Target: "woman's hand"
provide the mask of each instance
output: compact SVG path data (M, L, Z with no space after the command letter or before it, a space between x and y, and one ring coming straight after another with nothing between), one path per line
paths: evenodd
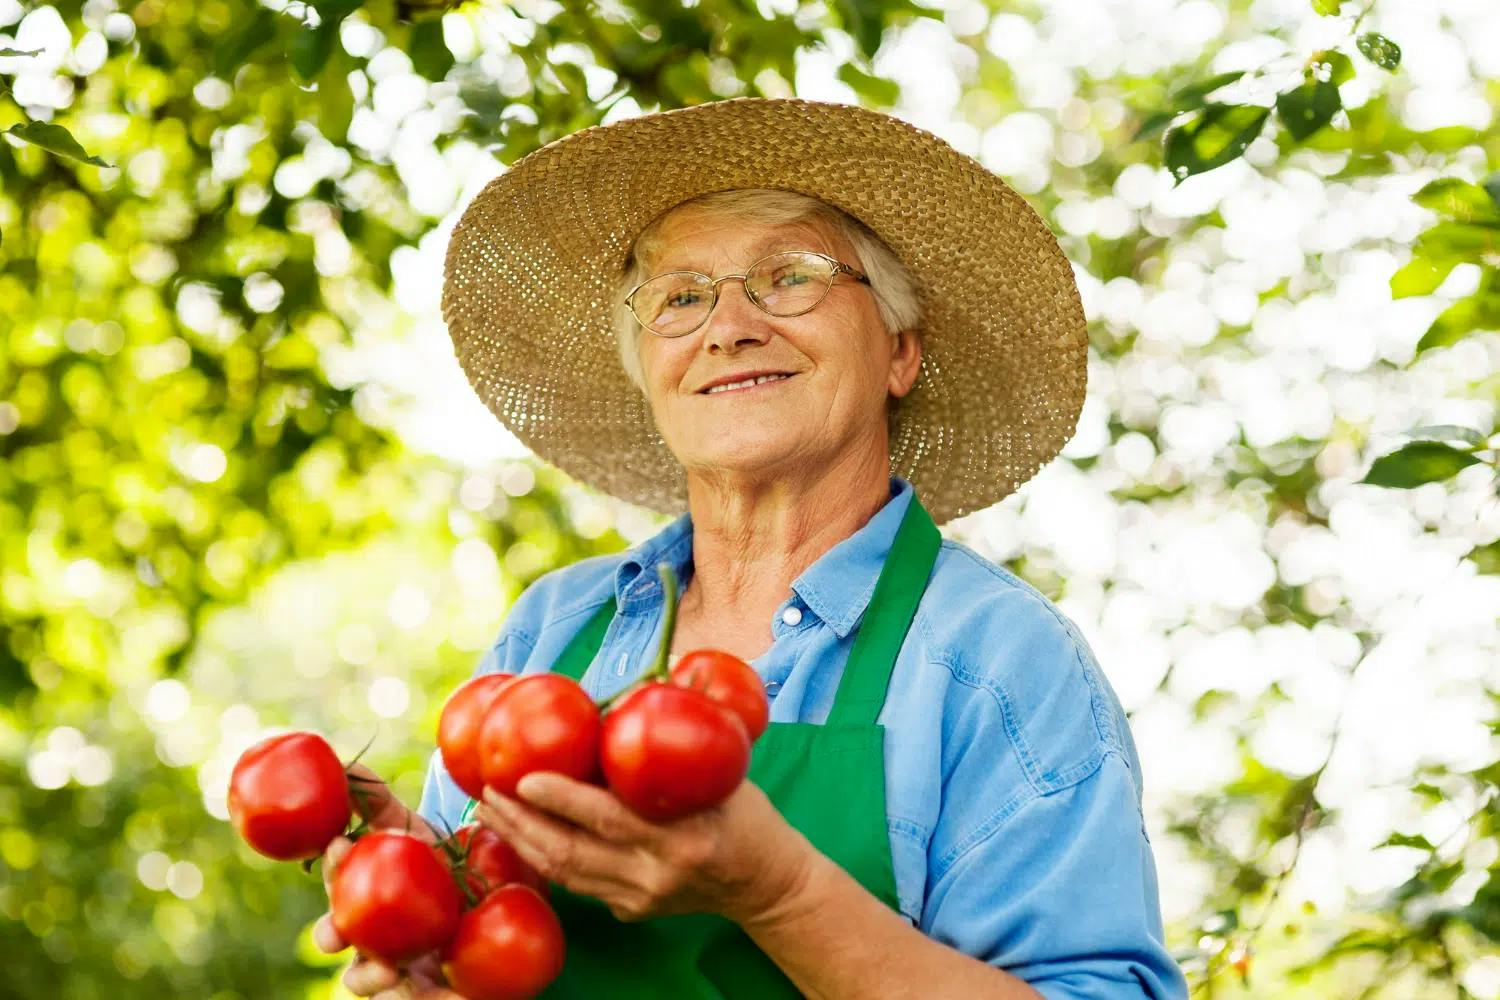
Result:
M445 987L436 954L431 954L414 962L403 972L373 958L358 954L343 978L343 984L350 993L379 1000L464 1000L461 996ZM364 780L356 783L357 794L351 794L352 803L373 828L404 830L429 841L438 839L429 825L396 798L374 772L358 763L348 768L355 776ZM333 925L331 913L324 913L315 924L313 934L316 945L325 953L334 954L350 947ZM353 845L347 838L339 837L331 843L324 855L322 869L325 891L331 893L334 872Z
M601 899L617 919L631 921L675 913L714 912L741 923L763 920L806 879L815 850L780 814L758 786L747 780L720 806L662 825L640 818L607 790L554 773L535 773L518 784L519 801L488 788L474 816L507 840L541 875L573 892Z

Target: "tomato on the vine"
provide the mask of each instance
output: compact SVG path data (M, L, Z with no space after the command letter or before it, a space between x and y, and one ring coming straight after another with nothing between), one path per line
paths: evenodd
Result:
M765 731L769 720L769 704L760 676L745 661L725 651L710 649L697 649L684 654L670 670L673 683L702 693L731 711L740 718L752 743Z
M455 935L442 953L442 969L451 988L470 1000L522 1000L539 994L561 973L566 955L562 928L553 910L535 891L524 885L510 884L491 893L464 915Z
M481 798L483 786L478 738L485 715L494 698L517 675L506 673L490 673L471 678L452 693L445 703L439 720L437 740L444 766L457 785L473 799Z
M463 897L448 867L433 845L403 832L385 830L369 833L357 840L334 872L329 895L333 925L342 937L361 952L396 966L443 946L455 934L462 913Z
M601 745L602 767L610 789L627 805L648 820L663 823L719 804L731 794L747 774L750 756L750 741L740 717L702 693L667 683L651 682L628 694L604 716Z
M285 861L315 858L346 828L350 815L349 788L343 764L328 743L315 732L293 732L267 738L244 751L232 770L227 797L228 812L235 829L251 848L268 857Z
M525 862L510 844L496 832L480 824L473 823L460 827L453 835L453 841L463 856L465 880L475 898L481 898L506 884L519 883L531 887L545 897L550 895L548 883L538 872Z
M581 781L594 781L599 771L600 710L577 682L561 674L545 673L522 676L505 685L491 701L480 730L479 744L482 783L514 797L516 784L525 775L534 771L555 771Z

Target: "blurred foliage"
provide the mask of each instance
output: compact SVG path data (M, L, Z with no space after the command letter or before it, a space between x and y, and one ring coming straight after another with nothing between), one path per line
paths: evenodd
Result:
M244 0L93 0L46 5L93 64L53 63L61 110L19 102L11 83L36 50L0 51L0 58L0 518L0 947L9 959L4 993L19 998L329 996L332 962L311 948L306 927L323 907L319 884L240 848L222 819L222 789L235 754L269 725L320 728L348 755L377 735L368 759L414 801L441 696L469 671L514 596L548 568L624 546L593 498L547 467L514 461L473 473L405 448L362 385L337 377L329 360L393 294L392 256L417 244L440 220L414 207L392 153L352 139L380 86L413 86L444 123L428 140L438 150L469 142L506 163L632 103L648 111L733 96L792 94L799 53L823 47L852 52L836 76L870 106L893 107L901 92L873 63L891 33L944 12L905 0L834 0L826 4L548 0L463 6L438 0L321 0L274 9ZM1465 996L1456 973L1471 956L1493 952L1500 929L1500 884L1490 877L1462 908L1440 902L1463 868L1453 845L1394 830L1390 846L1427 854L1411 881L1351 920L1276 905L1304 834L1329 819L1313 775L1290 777L1255 760L1242 733L1243 773L1215 796L1184 805L1172 830L1219 876L1197 921L1170 931L1199 994L1237 993L1253 983L1282 996L1410 996ZM1332 180L1436 168L1477 147L1500 169L1500 137L1457 126L1422 132L1404 126L1385 91L1345 109L1339 86L1368 73L1400 80L1400 41L1360 29L1369 5L1351 19L1346 43L1300 54L1302 71L1271 99L1225 98L1268 72L1209 73L1213 51L1171 73L1081 80L1081 98L1118 98L1131 108L1090 162L1057 170L1032 203L1049 217L1068 195L1108 190L1126 166L1166 167L1177 183L1237 160L1260 138L1274 142L1273 173L1306 152L1344 157ZM1393 297L1431 294L1460 263L1479 267L1478 287L1436 318L1418 353L1500 328L1500 179L1442 177L1414 196L1438 217L1391 280ZM1237 446L1219 481L1263 490L1271 514L1317 520L1318 442L1293 441L1275 450ZM1430 427L1371 464L1366 483L1409 489L1497 459L1489 439L1470 427ZM1496 840L1493 767L1415 776L1420 795L1481 804L1453 836L1465 844ZM1069 245L1100 281L1156 274L1166 241L1137 230ZM971 32L976 67L959 111L982 128L1021 105L1011 73ZM1275 584L1258 609L1264 621L1318 622L1302 588ZM1117 499L1156 503L1188 487L1183 481L1124 488ZM463 40L481 16L505 38L480 54ZM1106 361L1131 351L1132 339L1093 331ZM1481 572L1500 572L1493 543L1470 554ZM1318 15L1338 16L1337 0L1311 0ZM1112 420L1111 437L1142 431Z

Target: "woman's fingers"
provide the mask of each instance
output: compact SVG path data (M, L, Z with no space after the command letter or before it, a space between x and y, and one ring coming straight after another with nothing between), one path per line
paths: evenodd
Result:
M335 838L326 849L322 860L321 873L326 892L331 894L333 876L336 868L347 854L353 844L346 838L341 836Z
M403 979L397 970L374 959L362 956L353 962L342 978L343 984L347 990L357 996L369 997L399 987Z
M313 929L313 936L314 942L319 949L328 954L335 954L346 949L348 944L333 925L331 913L325 913L316 922Z

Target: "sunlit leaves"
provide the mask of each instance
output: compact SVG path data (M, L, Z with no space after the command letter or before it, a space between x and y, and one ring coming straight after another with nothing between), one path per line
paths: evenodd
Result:
M1393 72L1398 68L1401 56L1401 49L1395 42L1381 34L1367 31L1356 38L1356 45L1362 54L1380 68Z
M81 161L94 166L109 167L114 166L97 156L90 155L65 127L54 123L32 121L11 126L6 133L62 156Z
M1361 482L1379 486L1407 489L1450 478L1465 468L1479 463L1480 459L1473 454L1436 441L1416 441L1403 446L1395 452L1377 458Z
M1248 105L1209 104L1169 129L1164 139L1164 161L1174 180L1174 187L1190 176L1227 164L1240 156L1244 150L1260 133L1269 114L1269 108Z

